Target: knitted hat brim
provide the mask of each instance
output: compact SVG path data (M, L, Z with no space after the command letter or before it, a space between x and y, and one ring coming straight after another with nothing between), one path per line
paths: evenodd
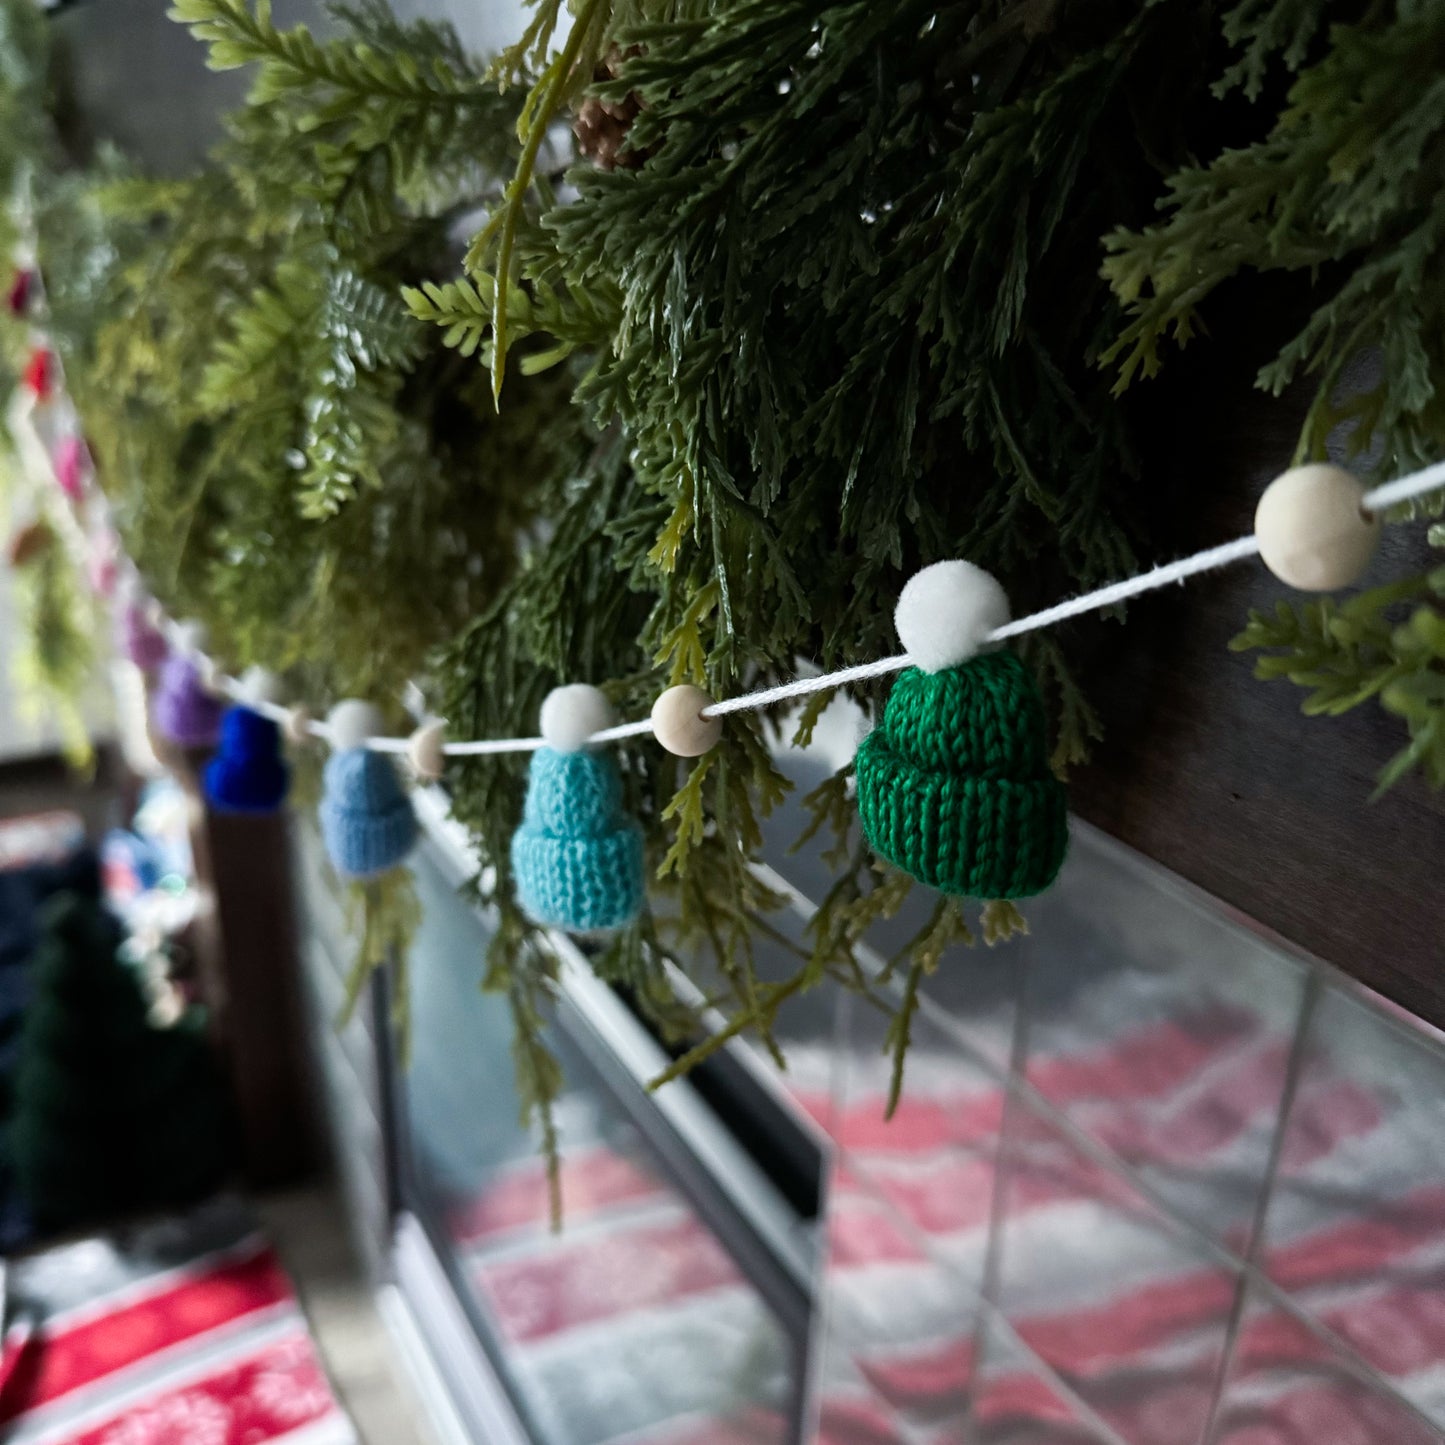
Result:
M524 826L512 839L512 864L519 904L535 922L573 932L586 932L622 927L640 911L644 891L642 837L639 829L629 824L602 835L562 838Z
M218 757L206 766L204 777L204 786L207 799L218 809L229 812L264 814L276 811L285 796L288 780L287 770L278 764L260 771L254 764L236 768Z
M323 802L319 811L324 843L333 864L346 877L362 880L380 875L399 865L415 845L419 831L415 814L407 802L380 813L365 813Z
M212 747L218 742L220 731L220 713L199 719L182 716L158 708L155 721L162 736L173 745L182 748Z
M1057 876L1068 846L1067 794L1053 775L1030 779L991 778L929 771L895 753L881 728L865 738L856 758L859 817L870 846L880 856L926 884L948 894L984 900L1027 897L1046 889Z

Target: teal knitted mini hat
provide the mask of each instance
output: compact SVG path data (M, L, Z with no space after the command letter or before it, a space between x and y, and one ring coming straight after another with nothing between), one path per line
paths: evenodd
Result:
M865 739L857 755L857 795L862 826L873 851L917 879L945 893L986 900L1024 897L1043 891L1057 876L1068 844L1066 791L1048 767L1045 718L1041 697L1031 672L1015 654L1001 651L977 655L957 666L930 673L912 666L901 674L886 704L881 725Z
M511 857L519 903L536 922L578 933L617 928L637 915L644 900L642 830L621 811L621 780L611 756L582 750L560 751L545 746L533 753L523 821L512 840Z

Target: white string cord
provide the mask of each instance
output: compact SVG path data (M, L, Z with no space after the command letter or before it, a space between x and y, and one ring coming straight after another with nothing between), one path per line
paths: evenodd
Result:
M1445 462L1437 462L1394 481L1375 488L1366 494L1362 500L1362 506L1367 512L1381 513L1404 501L1413 500L1445 487Z
M1258 555L1259 542L1252 533L1068 600L994 629L985 640L995 644L1121 603L1126 600ZM704 719L757 709L902 671L912 660L905 653L713 702L701 711ZM1445 461L1438 462L1370 490L1361 500L1362 511L1375 514L1445 488ZM545 745L540 736L446 742L443 755L457 757L532 752ZM295 722L293 708L250 697L243 683L217 671L216 684L228 696L282 725ZM586 741L595 745L648 735L654 731L651 717L610 727L592 734ZM411 740L403 737L373 737L365 744L374 751L404 756ZM173 644L209 663L209 658L189 645L184 628L166 620L165 629ZM299 730L330 744L332 731L324 721L307 718ZM109 525L109 507L100 491L91 489L103 508L102 521ZM60 392L67 397L59 356L52 350L60 376Z
M1207 549L1055 605L992 630L985 641L1001 642L1097 611L1105 610L1129 599L1256 556L1259 551L1259 540L1252 534ZM912 662L906 653L712 702L700 713L705 719L763 709L783 702L902 671ZM1438 462L1367 492L1360 503L1367 513L1382 513L1392 507L1445 488L1445 462ZM447 742L441 751L453 757L532 752L545 745L540 736ZM217 683L228 695L279 723L290 721L291 709L273 703L247 701L245 687L233 678L220 677ZM613 726L590 735L586 742L599 744L652 734L654 725L649 718ZM402 755L408 751L410 739L398 737L373 737L365 745L374 751ZM306 731L329 743L330 731L324 722L308 720ZM185 633L173 627L173 635Z

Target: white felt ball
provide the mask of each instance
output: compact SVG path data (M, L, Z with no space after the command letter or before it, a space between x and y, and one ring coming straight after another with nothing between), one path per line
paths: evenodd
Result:
M300 746L309 742L312 737L311 729L312 717L310 710L303 704L297 704L288 711L282 730L287 739L295 745Z
M252 704L280 704L285 691L279 677L263 667L253 666L246 671L240 681L240 693L242 702Z
M434 782L441 777L446 762L443 749L445 738L445 724L443 720L435 719L420 726L411 736L408 742L407 754L410 766L415 776L421 781Z
M1255 515L1255 532L1262 560L1273 574L1288 585L1304 591L1326 591L1350 585L1359 579L1375 554L1381 520L1362 511L1365 488L1351 473L1335 465L1316 463L1289 469L1273 481L1261 496Z
M933 674L961 664L987 646L987 635L1010 620L1009 600L994 576L964 559L936 563L916 573L902 589L895 609L895 627L901 643L916 667Z
M559 752L579 751L592 734L612 726L615 720L613 709L604 694L597 688L584 684L572 684L553 689L543 702L540 714L540 732L547 746Z
M200 622L188 621L176 624L171 635L175 650L184 654L199 654L203 652L208 640L205 628Z
M721 717L704 718L701 714L714 701L707 692L693 685L683 684L669 688L657 698L651 712L654 734L663 748L675 756L690 758L700 756L710 750L719 740L723 726Z
M384 717L374 705L361 700L349 699L336 704L328 715L327 724L331 734L331 745L334 750L346 750L364 745L369 738L382 734L385 729Z

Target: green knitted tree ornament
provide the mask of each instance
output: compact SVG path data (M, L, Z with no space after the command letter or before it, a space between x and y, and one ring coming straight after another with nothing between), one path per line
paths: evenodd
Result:
M1001 651L977 655L955 667L931 673L912 666L902 673L886 704L881 725L865 739L857 755L857 792L862 828L874 851L918 880L945 893L985 900L1017 898L1039 893L1057 877L1068 844L1066 792L1048 766L1045 718L1041 697L1031 672L1015 654Z

